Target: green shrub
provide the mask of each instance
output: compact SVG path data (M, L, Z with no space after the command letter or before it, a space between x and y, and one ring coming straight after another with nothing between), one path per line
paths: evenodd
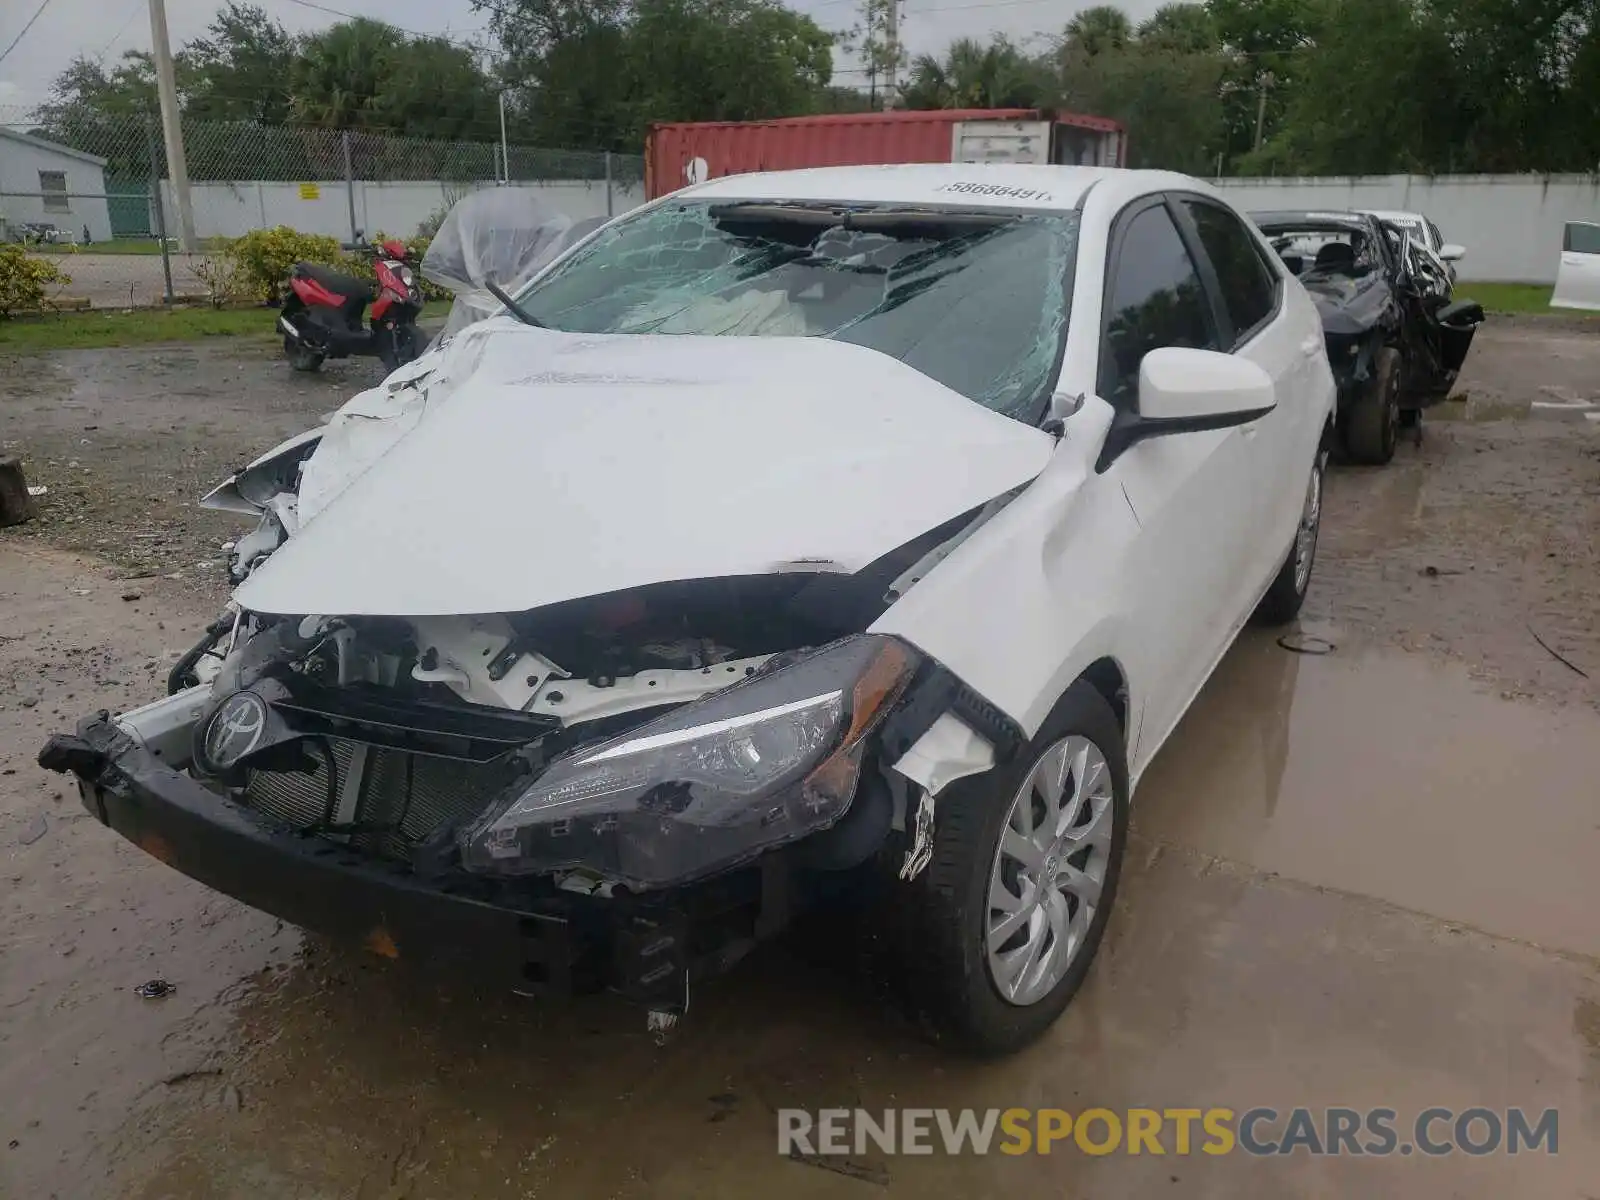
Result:
M196 275L208 286L215 304L228 297L271 301L282 297L284 284L294 263L306 261L329 266L374 283L373 250L345 251L333 236L300 233L284 225L272 229L258 230L225 242L210 262L193 268ZM421 235L402 240L407 247L409 262L428 300L450 300L453 294L422 278L418 267L431 239ZM388 237L381 232L372 239L373 247Z
M15 311L45 308L48 288L54 290L71 282L71 278L47 258L28 254L19 246L12 244L0 244L0 319L9 318Z
M284 284L294 263L308 261L334 267L345 267L345 256L337 239L331 236L301 233L287 226L279 226L271 229L257 230L228 241L220 252L233 268L233 284L243 296L265 301L281 298Z

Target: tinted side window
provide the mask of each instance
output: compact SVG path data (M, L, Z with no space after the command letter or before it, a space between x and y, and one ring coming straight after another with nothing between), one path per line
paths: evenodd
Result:
M1267 319L1275 308L1277 279L1269 273L1258 252L1253 238L1233 214L1215 205L1185 200L1184 204L1196 227L1202 246L1217 275L1225 305L1233 327L1235 341Z
M1563 251L1585 254L1600 254L1600 226L1591 224L1574 222L1565 226Z
M1197 269L1165 207L1158 205L1138 213L1127 226L1111 268L1104 321L1099 388L1102 398L1120 407L1135 407L1139 367L1144 355L1155 348L1174 346L1220 349Z

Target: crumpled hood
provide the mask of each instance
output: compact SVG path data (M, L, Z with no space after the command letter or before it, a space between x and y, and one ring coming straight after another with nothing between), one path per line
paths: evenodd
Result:
M402 407L413 420L400 438L336 495L238 589L235 600L246 609L268 613L417 616L514 612L650 583L800 570L855 571L910 539L1035 477L1049 459L1055 439L982 407L888 356L846 343L819 339L566 334L514 325L507 318L472 330L469 371L449 346L439 360L449 395Z
M1377 272L1354 278L1339 275L1312 272L1300 277L1316 308L1326 333L1343 336L1365 332L1381 321L1393 295L1388 284Z

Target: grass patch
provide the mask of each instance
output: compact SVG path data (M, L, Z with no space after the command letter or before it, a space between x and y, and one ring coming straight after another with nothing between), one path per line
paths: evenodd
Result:
M31 353L57 350L135 346L170 342L195 341L217 336L244 337L265 343L275 338L275 311L258 307L242 309L149 309L126 312L95 311L23 317L0 321L0 352Z
M1553 288L1549 285L1516 283L1502 283L1459 281L1455 289L1456 297L1480 301L1488 313L1536 313L1565 312L1568 310L1551 310L1549 304Z

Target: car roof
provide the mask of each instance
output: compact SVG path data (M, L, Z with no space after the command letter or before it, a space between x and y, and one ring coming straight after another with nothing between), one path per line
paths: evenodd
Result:
M989 163L985 164L905 164L815 168L724 176L674 193L678 197L738 200L784 200L945 205L964 204L1025 209L1076 209L1090 188L1107 181L1132 194L1163 189L1179 189L1212 193L1212 189L1189 177L1170 172L1097 167Z
M1344 212L1325 210L1274 210L1270 211L1252 211L1249 215L1252 221L1265 230L1269 226L1294 227L1308 229L1323 228L1367 231L1371 229L1372 215L1364 212Z
M1394 210L1363 210L1369 215L1384 221L1398 221L1424 223L1428 220L1422 213Z

